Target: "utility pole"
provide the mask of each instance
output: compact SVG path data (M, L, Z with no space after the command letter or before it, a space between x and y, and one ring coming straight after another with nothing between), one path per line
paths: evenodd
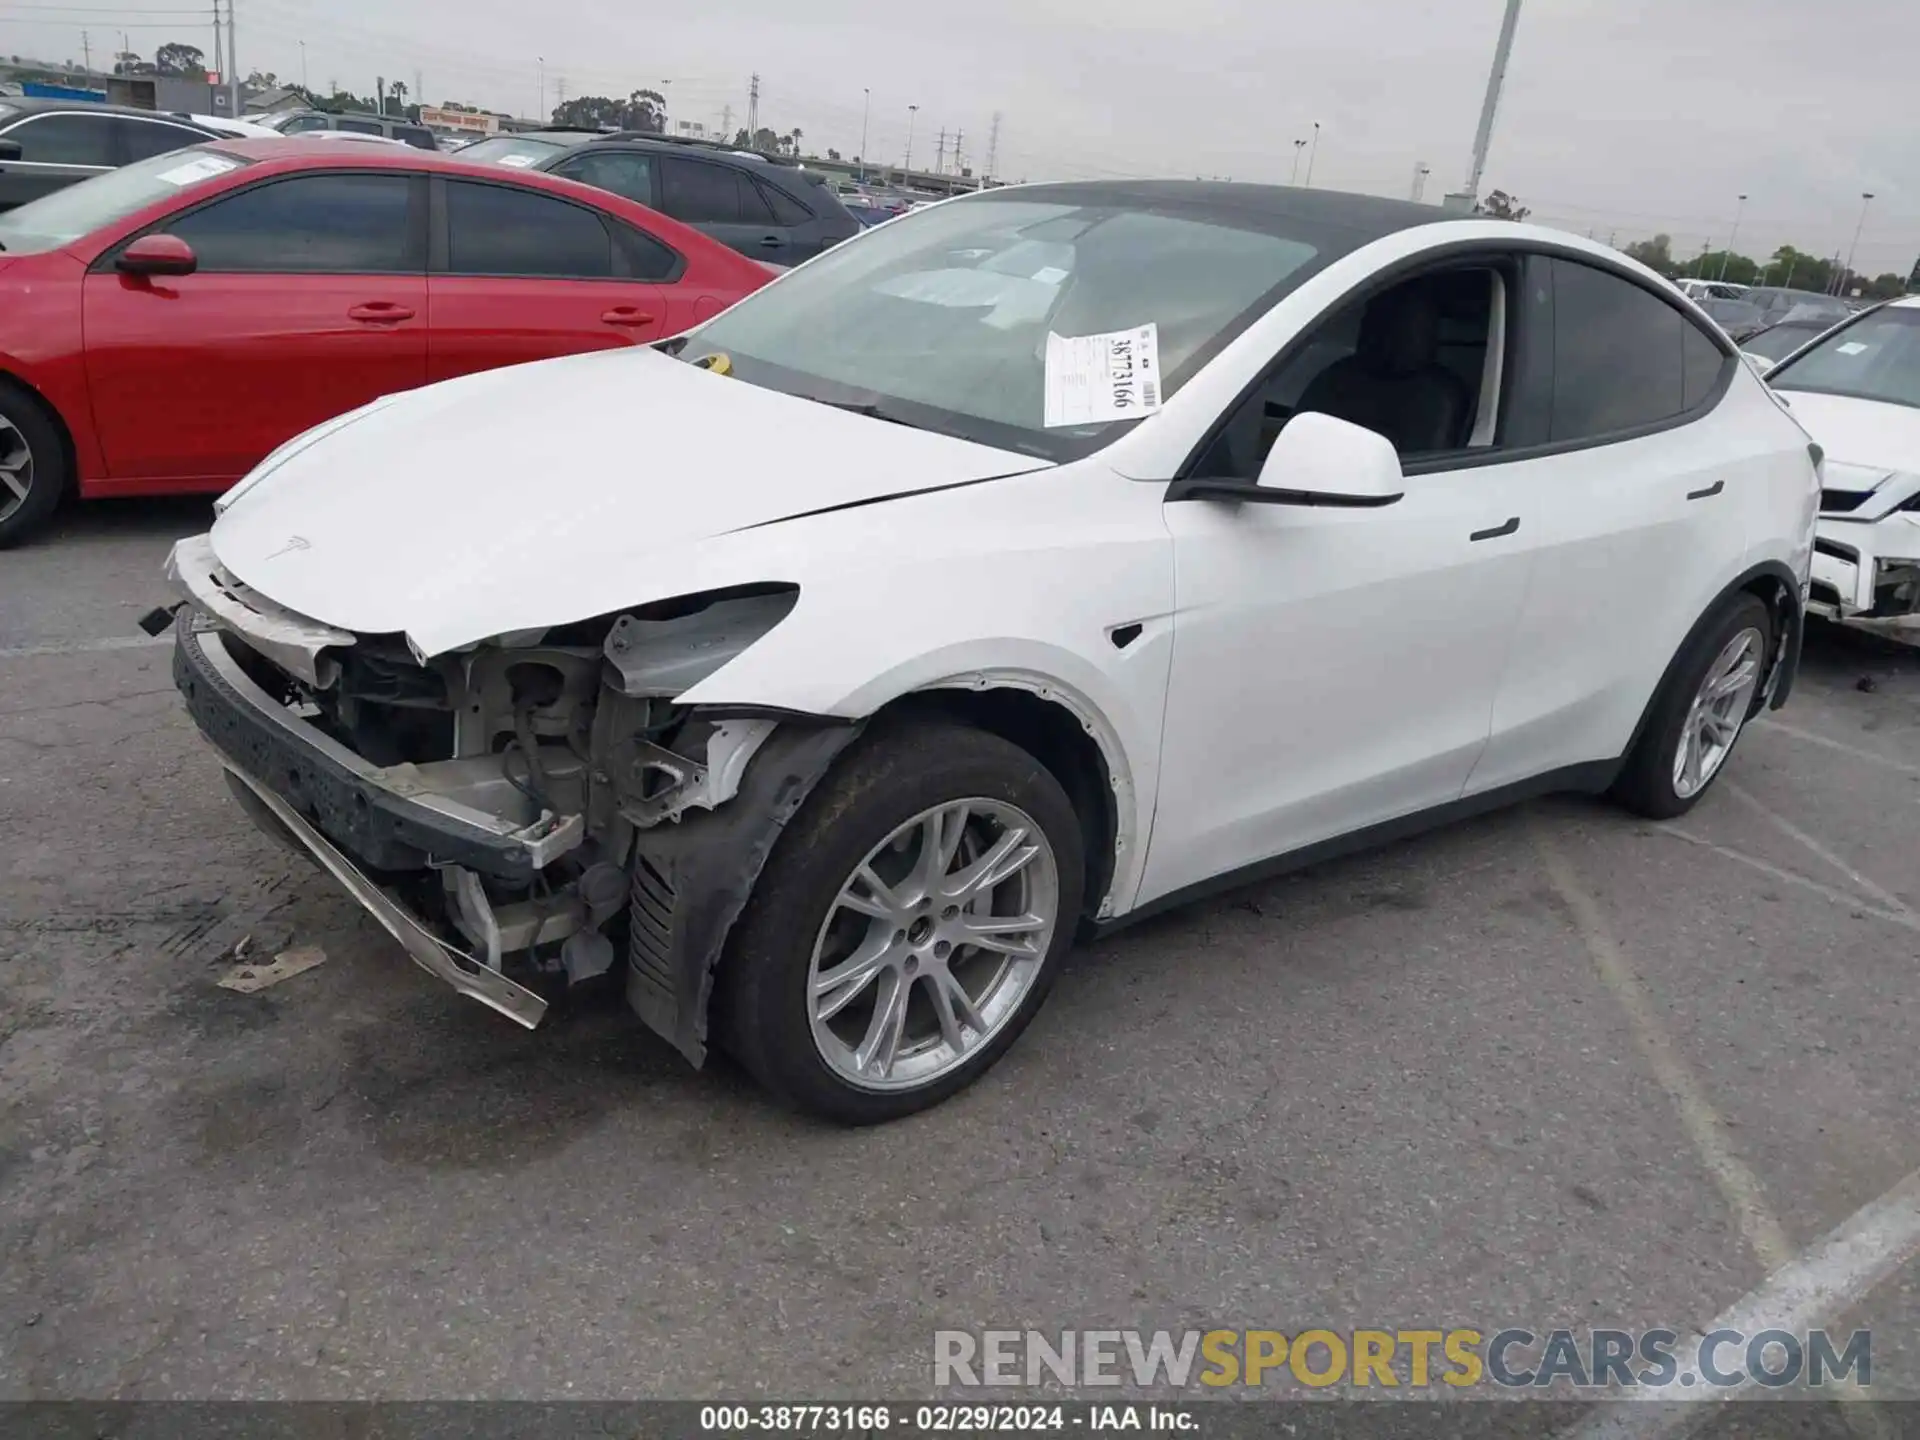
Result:
M993 115L985 172L982 178L983 188L985 182L991 179L997 166L997 149L1002 117L1001 112L996 111Z
M544 111L546 94L544 79L544 57L536 56L537 73L536 96L536 105L532 118L539 122L544 122L546 118Z
M301 90L311 93L308 81L307 59L306 46L304 40L298 40L301 63Z
M416 105L425 103L424 98L424 82L422 69L416 67L413 73L414 77L413 100Z
M230 116L236 119L240 117L242 109L240 70L237 57L237 44L235 36L235 13L237 9L237 0L228 0L227 15L226 77L230 96Z
M747 119L747 129L750 147L756 140L759 132L759 104L760 78L756 72L751 75Z
M385 85L384 76L376 76L375 113L383 116L387 113L386 108L386 101L387 95Z
M1868 208L1874 196L1872 192L1862 192L1863 204L1859 222L1848 250L1845 269L1838 283L1839 287L1835 293L1843 295L1847 280L1851 277L1858 241L1863 230Z
M723 143L731 144L733 140L731 122L732 108L730 103L724 105L721 115L721 138Z
M956 176L962 173L962 142L964 131L956 129L951 154L953 172Z
M213 37L214 73L225 79L224 46L220 0L213 0Z
M1470 210L1477 201L1491 139L1497 109L1511 52L1522 0L1507 0L1506 6L1475 137L1470 171L1465 189L1466 205L1462 207Z
M936 162L934 168L934 173L938 174L943 172L946 148L946 132L943 126L937 139Z
M863 87L863 118L861 147L858 158L860 167L859 178L864 182L866 178L865 158L868 148L870 109L870 87Z
M1737 240L1738 231L1747 196L1744 192L1737 197L1736 214L1726 249L1723 253L1718 278L1724 282L1730 255Z
M90 38L89 33L83 30L82 38L83 46L83 62L86 73L90 76L92 72L90 53ZM216 38L218 33L216 24Z

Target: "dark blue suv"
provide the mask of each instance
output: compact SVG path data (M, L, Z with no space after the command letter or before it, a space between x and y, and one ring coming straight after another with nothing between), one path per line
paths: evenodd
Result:
M554 173L625 196L702 231L744 255L781 267L796 265L863 229L828 187L825 178L789 159L642 132L597 133L554 129L491 137L460 149L460 158Z

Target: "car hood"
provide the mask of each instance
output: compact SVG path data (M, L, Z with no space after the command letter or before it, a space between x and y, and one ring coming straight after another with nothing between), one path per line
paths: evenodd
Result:
M1898 404L1787 388L1779 392L1790 405L1792 414L1822 448L1829 459L1853 467L1885 473L1920 471L1920 409Z
M497 370L388 397L284 446L230 493L210 536L216 558L237 578L284 608L350 632L406 634L421 655L432 655L514 630L568 623L645 599L647 559L728 533L802 515L1047 468L1046 460L890 423L723 377L651 350L622 349Z

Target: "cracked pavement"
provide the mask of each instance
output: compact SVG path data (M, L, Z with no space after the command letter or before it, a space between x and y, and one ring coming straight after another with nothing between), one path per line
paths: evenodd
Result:
M165 646L139 644L134 618L165 596L159 569L169 539L205 527L202 504L81 508L43 542L0 557L0 1399L913 1396L929 1392L935 1328L1700 1325L1765 1275L1543 859L1542 834L1565 859L1788 1241L1802 1247L1920 1165L1916 910L1920 910L1920 657L1828 631L1815 634L1793 704L1746 736L1722 786L1681 823L1655 827L1585 800L1544 801L1164 916L1072 957L1044 1014L987 1080L935 1112L876 1131L831 1131L777 1110L725 1063L696 1074L614 1003L569 1006L531 1035L439 987L327 880L247 824L172 694ZM1912 1264L1846 1318L1873 1327L1881 1386L1920 1391ZM260 949L320 944L327 963L254 996L216 988L220 959L245 935Z

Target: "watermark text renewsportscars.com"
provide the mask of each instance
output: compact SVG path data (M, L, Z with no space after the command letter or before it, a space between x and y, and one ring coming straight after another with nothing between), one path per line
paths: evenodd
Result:
M1299 1386L1377 1392L1403 1387L1548 1392L1560 1389L1722 1390L1751 1385L1779 1391L1794 1387L1821 1389L1843 1381L1863 1388L1872 1384L1870 1331L1716 1330L1698 1338L1672 1329L1492 1329L1459 1326L1443 1328L1269 1329L1040 1331L1005 1329L935 1331L932 1379L941 1388L1042 1386L1151 1388Z

